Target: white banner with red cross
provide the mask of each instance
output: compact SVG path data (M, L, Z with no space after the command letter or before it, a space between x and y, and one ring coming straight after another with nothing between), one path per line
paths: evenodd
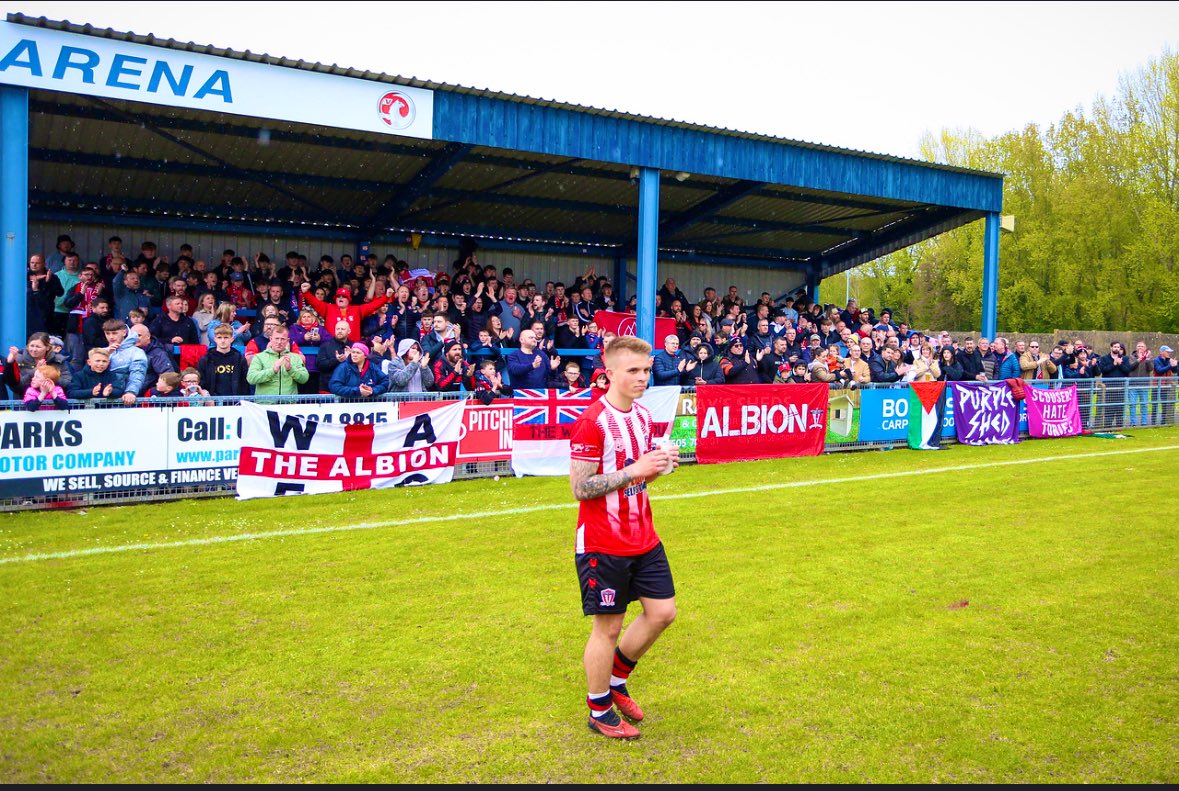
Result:
M429 412L385 423L356 423L322 422L304 406L268 406L241 402L241 446L237 484L237 499L334 492L446 482L452 481L466 402L461 401Z

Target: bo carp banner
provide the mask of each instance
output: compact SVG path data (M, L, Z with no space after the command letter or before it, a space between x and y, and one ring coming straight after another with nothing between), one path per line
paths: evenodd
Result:
M697 387L697 461L701 464L812 455L819 455L824 449L829 395L828 385L822 383L809 384L751 385L701 385Z
M1013 444L1020 442L1020 409L1007 382L985 383L952 382L955 427L959 443L972 445Z
M1076 385L1060 389L1044 389L1032 386L1025 387L1025 399L1027 408L1029 435L1035 438L1049 438L1075 436L1082 433L1082 424L1079 408Z
M242 401L242 445L238 468L237 495L242 499L306 493L311 494L432 483L446 483L452 481L466 401L460 401L431 412L386 423L355 423L321 422L316 415L301 415L305 407L262 406Z

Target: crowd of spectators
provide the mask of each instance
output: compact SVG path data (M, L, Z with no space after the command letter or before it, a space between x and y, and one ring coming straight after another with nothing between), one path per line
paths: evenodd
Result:
M474 244L465 241L450 271L417 270L394 256L323 256L314 264L295 250L276 262L264 253L241 255L226 249L217 263L196 258L187 244L167 256L146 240L134 256L113 236L103 254L83 258L64 234L52 255L30 257L27 296L29 342L24 350L10 348L3 382L33 409L68 398L116 398L130 404L147 395L183 398L328 392L346 398L373 398L388 392L473 391L485 401L519 388L585 387L601 379L601 347L611 338L594 319L599 310L635 312L635 299L618 305L612 283L592 267L569 283L535 281L478 260ZM837 388L914 381L1075 380L1099 378L1129 405L1131 425L1172 421L1176 364L1173 350L1163 345L1156 354L1139 341L1131 353L1118 341L1104 353L1067 338L1044 350L1039 343L918 331L884 309L878 313L851 300L843 307L817 304L796 293L776 301L768 291L748 305L733 285L722 298L713 287L690 300L669 277L657 294L657 314L675 323L653 360L653 385L825 382ZM48 364L58 371L57 379L37 375Z

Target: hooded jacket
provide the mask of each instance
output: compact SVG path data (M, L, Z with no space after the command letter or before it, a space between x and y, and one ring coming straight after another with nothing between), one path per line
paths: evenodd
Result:
M391 359L388 372L389 384L388 392L394 393L401 392L424 392L432 389L434 382L433 372L429 366L423 366L420 360L407 364L404 357L417 341L413 339L403 339L398 345L397 354ZM421 390L409 390L414 374L420 372Z
M708 384L725 384L725 376L717 359L713 347L707 343L702 343L696 349L706 349L707 355L704 360L699 362L693 370L685 373L681 380L681 386L695 386L698 378L703 380Z
M124 392L118 394L121 396L128 393L138 396L144 386L149 366L147 357L143 350L137 347L135 335L129 333L110 359L110 370L123 375L123 382Z

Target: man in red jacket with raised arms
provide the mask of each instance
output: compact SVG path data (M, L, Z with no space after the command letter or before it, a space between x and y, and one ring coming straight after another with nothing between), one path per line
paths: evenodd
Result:
M304 298L322 318L324 327L334 327L338 321L346 321L350 328L349 340L353 343L361 341L361 323L364 318L378 311L393 295L393 289L388 289L384 295L357 306L351 305L351 292L346 288L336 289L334 304L330 305L318 299L311 290L311 284L305 281L301 286Z
M639 730L619 717L614 707L631 721L642 721L644 712L631 697L626 682L635 665L676 617L674 584L664 548L654 529L646 483L678 466L678 451L652 445L652 414L636 401L646 390L651 372L651 347L642 340L630 336L613 339L603 353L610 384L606 394L585 410L574 426L571 438L571 485L574 496L581 503L576 538L576 562L585 614L594 616L592 630L583 655L588 687L589 729L611 738L638 739ZM639 600L643 610L618 641L629 602Z

